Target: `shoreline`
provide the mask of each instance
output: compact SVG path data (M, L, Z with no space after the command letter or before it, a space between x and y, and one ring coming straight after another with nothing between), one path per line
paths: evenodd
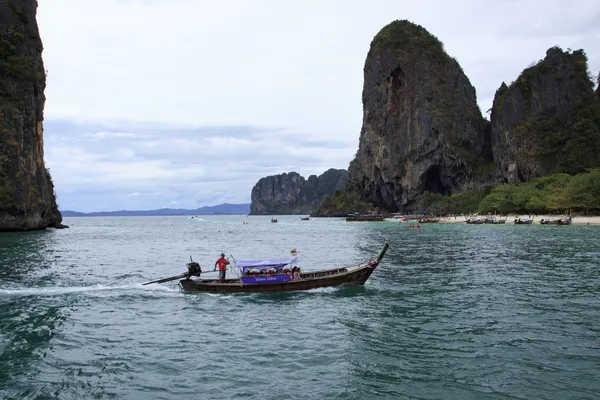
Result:
M600 216L576 216L572 218L571 225L600 225ZM465 216L458 216L456 217L442 217L438 223L466 223L467 217ZM546 220L548 219L564 217L564 215L536 215L533 218L533 224L540 225L542 219ZM502 217L502 219L506 218L505 225L512 224L514 225L514 220L517 218L526 218L530 216L528 215L510 214L506 217Z

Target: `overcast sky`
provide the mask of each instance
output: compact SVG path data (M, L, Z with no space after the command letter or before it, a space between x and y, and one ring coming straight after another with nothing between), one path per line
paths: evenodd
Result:
M207 205L250 202L250 189L261 177L295 170L304 176L319 174L330 168L347 168L357 149L362 119L363 66L373 35L394 19L408 19L425 27L445 44L446 51L458 60L477 91L479 104L483 112L490 108L495 91L503 80L510 84L526 66L543 57L550 46L586 50L594 75L600 70L600 2L596 0L419 0L305 0L301 1L259 0L39 0L38 21L44 45L44 62L48 73L45 115L45 160L52 173L61 210L98 211L128 209L191 208Z

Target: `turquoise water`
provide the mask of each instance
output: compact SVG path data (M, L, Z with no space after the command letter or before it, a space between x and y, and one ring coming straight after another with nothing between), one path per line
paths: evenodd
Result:
M221 216L217 217L140 217L64 218L71 229L0 235L0 399L354 399L377 398L427 399L599 399L600 385L600 228L589 226L503 226L439 224L423 225L421 229L404 229L396 223L350 223L334 219L301 220L295 216L280 216L278 224L270 224L270 217ZM206 269L212 267L222 250L238 259L288 255L295 246L304 271L357 262L378 251L387 238L391 249L366 285L276 294L180 294L173 282L142 287L142 282L183 272L190 255Z

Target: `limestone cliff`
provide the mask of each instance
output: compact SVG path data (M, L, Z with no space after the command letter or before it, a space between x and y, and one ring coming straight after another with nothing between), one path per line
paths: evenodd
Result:
M319 176L311 175L307 180L296 172L287 173L261 178L253 188L251 194L250 214L255 215L298 214L309 214L320 205L324 196L332 194L336 190L343 190L344 186L347 181L347 170L330 169Z
M587 58L583 50L565 52L556 46L547 51L546 57L535 65L524 70L515 82L508 86L503 83L497 91L495 96L491 114L493 154L498 167L497 179L500 183L527 181L551 173L561 172L574 173L581 172L587 168L600 166L600 115L598 105L598 99L594 94L594 83L589 77L587 67Z
M57 208L53 185L49 172L45 167L43 156L43 118L45 79L45 72L41 55L43 49L36 21L37 0L0 0L0 231L12 231L36 229L43 229L60 223L62 218Z
M456 60L447 55L441 42L422 27L407 21L395 21L383 28L373 39L364 65L363 108L363 122L357 155L349 166L349 180L354 192L365 200L390 211L411 208L420 194L426 191L443 194L450 194L459 190L491 169L491 141L489 124L482 116L476 101L476 92Z

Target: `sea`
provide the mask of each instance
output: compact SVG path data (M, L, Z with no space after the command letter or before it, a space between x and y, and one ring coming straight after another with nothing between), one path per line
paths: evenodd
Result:
M600 226L422 224L420 229L405 229L403 224L388 222L350 222L335 218L313 218L303 222L299 216L277 216L279 223L270 223L271 216L90 217L64 218L70 229L0 234L0 399L515 399L600 399ZM180 292L176 281L146 286L144 282L185 272L190 259L199 262L204 270L211 270L221 252L237 260L288 256L295 247L301 268L305 271L349 265L368 259L388 241L391 247L367 284L282 293L218 294Z

